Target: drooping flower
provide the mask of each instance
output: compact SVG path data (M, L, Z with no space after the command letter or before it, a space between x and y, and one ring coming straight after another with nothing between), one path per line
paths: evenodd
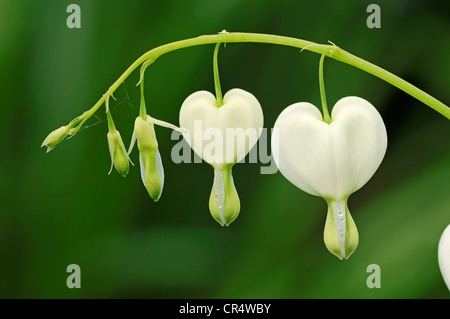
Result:
M279 138L272 137L272 149L275 162L283 176L296 186L306 192L313 195L323 197L328 205L328 209L324 235L324 239L327 249L341 259L347 259L354 251L358 245L359 237L356 226L348 210L347 201L350 195L362 187L373 175L381 163L387 149L387 135L385 126L379 112L367 101L358 97L347 97L338 101L332 110L331 123L325 123L318 108L311 104L305 102L292 104L280 114L274 126Z
M240 201L234 185L232 174L233 165L243 159L258 140L263 126L263 112L257 99L250 93L240 89L233 89L224 94L223 105L218 105L216 98L212 93L205 91L199 91L192 94L184 101L180 111L180 126L185 129L183 136L194 151L214 168L214 180L209 202L209 208L213 218L223 226L227 226L238 216L240 209Z

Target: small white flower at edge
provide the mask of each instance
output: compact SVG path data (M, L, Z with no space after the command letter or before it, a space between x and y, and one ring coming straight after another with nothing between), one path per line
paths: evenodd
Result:
M446 284L450 292L450 225L448 225L444 231L440 239L438 247L438 260L441 273Z

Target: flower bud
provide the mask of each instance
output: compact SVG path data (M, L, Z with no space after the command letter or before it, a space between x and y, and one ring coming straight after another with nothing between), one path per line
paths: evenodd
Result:
M450 290L450 225L448 225L441 236L438 246L438 261L442 276L449 290Z
M116 130L112 130L107 133L107 137L109 149L111 157L111 162L112 160L111 167L109 173L110 175L113 165L119 173L124 177L127 175L129 168L129 158L125 147L122 140L120 133Z
M214 219L223 226L229 226L237 217L240 211L240 202L234 183L232 175L232 165L228 165L224 168L220 167L215 168L214 173L215 173L213 186L209 201L209 206L210 212Z
M147 115L146 121L140 116L136 118L135 123L135 130L134 130L140 154L140 164L142 181L152 199L156 202L158 201L162 193L164 182L164 172L161 157L158 149L158 145L155 133L154 126L152 119Z
M46 138L43 142L41 146L42 147L46 146L47 148L47 153L51 151L53 149L61 142L66 138L69 133L70 127L68 124L67 126L63 126L51 132Z

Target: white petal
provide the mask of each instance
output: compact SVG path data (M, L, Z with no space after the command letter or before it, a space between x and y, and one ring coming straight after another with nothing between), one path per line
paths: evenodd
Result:
M282 111L275 123L274 129L278 130L278 139L272 138L272 149L275 162L283 176L296 186L301 189L313 195L334 198L336 191L336 170L334 162L334 157L331 134L328 125L323 122L321 113L315 106L309 103L304 102L291 105Z
M235 163L243 159L249 151L256 143L260 135L263 124L263 115L261 107L257 100L252 94L240 89L233 89L226 93L223 99L224 105L219 108L216 105L216 98L210 92L204 91L199 91L192 94L184 101L180 111L180 126L188 130L189 134L184 135L188 143L195 152L207 162L211 164L218 163ZM227 129L232 129L235 135L227 135ZM245 141L239 145L237 140Z
M373 175L383 159L387 145L387 136L385 127L381 117L377 111L369 102L357 97L346 97L337 102L332 112L332 124L323 123L321 112L311 103L296 103L286 108L279 116L275 124L274 128L278 130L279 139L272 138L272 148L275 161L282 174L295 185L308 193L330 199L345 199L352 193L362 187Z
M338 101L332 111L332 122L330 126L333 138L338 186L338 198L353 193L362 187L373 175L383 160L387 146L387 135L385 126L381 117L377 110L367 101L358 97L347 97Z
M450 225L448 225L444 231L440 239L438 247L438 260L440 269L444 280L449 290L450 290Z

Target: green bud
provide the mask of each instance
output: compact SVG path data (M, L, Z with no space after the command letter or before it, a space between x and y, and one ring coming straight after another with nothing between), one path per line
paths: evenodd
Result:
M113 165L119 173L124 177L127 175L129 168L129 159L128 154L123 143L120 133L116 130L107 133L107 137L109 149L111 157L111 162L112 160L111 167L109 173L110 175Z
M359 242L359 235L355 224L347 206L347 199L342 201L332 201L328 202L328 209L324 234L324 238L325 244L328 250L340 259L348 259L352 253L356 250Z
M136 118L135 123L135 130L134 130L140 154L140 158L141 176L143 183L152 199L156 202L158 201L162 193L164 182L164 172L161 157L158 149L158 145L155 133L153 121L147 114L146 120L142 119L140 116Z
M210 213L217 222L223 226L228 226L238 217L240 210L240 202L234 183L232 175L232 165L227 165L224 167L217 167L214 171L215 175L214 178L214 182L209 201L209 205Z
M66 138L69 133L70 127L70 125L66 125L68 126L63 126L51 132L42 143L41 147L47 147L47 153L51 151L53 149L61 142Z

